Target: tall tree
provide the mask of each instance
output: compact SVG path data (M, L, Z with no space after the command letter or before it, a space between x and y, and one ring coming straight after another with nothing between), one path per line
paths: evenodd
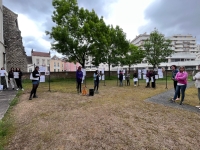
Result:
M102 42L98 42L102 45L98 46L101 50L96 53L97 54L95 58L97 59L95 60L99 60L99 62L103 63L107 63L109 68L109 78L110 76L110 66L114 64L116 64L115 65L119 63L119 59L124 56L124 55L127 51L129 46L129 42L126 39L126 35L123 31L119 26L116 26L115 29L112 25L108 25L105 29L104 27L104 34L103 38L99 38L98 40Z
M150 37L146 40L145 41L143 46L145 50L145 57L149 64L150 64L155 68L160 65L161 62L165 62L167 61L166 57L170 56L173 52L173 50L171 50L171 45L170 47L171 41L167 39L165 39L164 35L158 32L159 31L155 29L150 35Z
M85 63L89 55L91 55L93 51L97 50L96 40L95 42L96 36L96 32L98 32L98 28L99 24L106 24L97 15L93 9L91 12L86 9L82 8L79 8L78 5L77 0L53 0L52 5L53 5L55 9L53 13L52 20L56 23L56 27L52 27L51 32L47 31L46 30L46 34L50 36L51 39L54 39L54 42L52 44L52 49L67 56L69 61L78 62L82 65L83 69L85 67Z
M125 54L124 58L121 58L120 63L122 65L128 65L129 69L129 73L130 71L131 65L138 64L136 63L141 63L141 62L145 56L145 52L136 46L132 44L129 44L129 48L126 54Z

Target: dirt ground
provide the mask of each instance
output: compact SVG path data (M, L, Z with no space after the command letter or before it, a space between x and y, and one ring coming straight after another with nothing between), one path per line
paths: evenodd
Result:
M32 101L28 100L30 88L29 86L21 96L19 102L12 111L12 114L15 119L16 132L12 138L11 138L7 149L24 150L37 150L41 149L56 150L147 150L161 150L165 149L184 150L192 149L196 150L200 149L200 118L199 114L155 104L145 102L144 100L152 96L165 91L165 84L159 82L156 89L146 88L143 82L137 87L129 86L117 87L115 83L105 85L107 86L100 85L99 94L95 94L94 96L86 96L78 95L72 84L67 85L65 84L54 83L52 92L48 92L46 89L49 85L40 85L38 92L38 98L33 99ZM88 86L92 87L92 83ZM172 88L171 84L168 88Z

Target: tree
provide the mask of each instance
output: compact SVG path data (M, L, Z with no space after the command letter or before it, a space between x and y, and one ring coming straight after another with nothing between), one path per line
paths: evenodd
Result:
M145 56L145 52L136 46L132 44L129 44L129 48L127 53L126 53L124 58L122 58L120 62L122 66L123 65L128 65L129 69L129 73L130 71L130 69L131 65L139 63L141 63L141 62Z
M171 40L165 39L164 35L159 33L157 30L154 30L150 35L150 37L146 40L145 41L143 46L145 51L145 57L149 64L153 65L153 69L160 65L161 62L165 62L167 61L166 57L170 56L173 52L174 51L170 49Z
M67 56L69 61L74 62L78 62L82 65L83 69L85 66L85 62L90 55L98 48L95 40L98 38L94 37L97 35L100 24L105 24L102 18L100 20L97 14L93 10L90 12L86 9L78 7L77 0L53 0L52 5L53 5L55 9L53 13L52 20L56 23L56 27L52 27L51 32L47 31L46 30L46 34L50 36L51 39L54 39L54 41L51 45L53 50L55 50L60 53Z
M97 46L100 48L100 51L96 51L96 55L95 60L96 61L103 63L107 63L109 68L109 78L110 76L110 66L113 64L118 64L120 59L122 58L127 51L128 49L129 43L126 39L126 35L123 31L119 26L116 26L115 29L112 25L108 25L105 29L104 27L104 33L100 33L105 36L98 39L98 40L101 45ZM98 35L97 37L99 37Z

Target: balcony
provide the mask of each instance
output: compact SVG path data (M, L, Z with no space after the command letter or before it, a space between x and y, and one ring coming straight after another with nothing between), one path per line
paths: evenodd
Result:
M181 41L178 41L174 43L178 44L183 44L183 42Z
M183 48L183 45L175 45L176 48Z

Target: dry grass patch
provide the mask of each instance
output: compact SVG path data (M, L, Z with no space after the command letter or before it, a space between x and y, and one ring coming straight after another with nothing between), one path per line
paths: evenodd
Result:
M122 87L116 87L116 81L108 81L104 87L102 83L100 85L100 93L91 97L78 95L75 89L75 85L72 83L53 83L52 88L52 92L47 92L48 84L41 84L38 90L38 94L39 98L28 101L30 88L21 96L19 104L14 109L12 113L14 118L15 118L17 130L15 134L7 148L10 149L52 149L67 150L74 149L78 150L89 149L99 150L104 149L109 150L128 149L126 150L139 149L182 149L199 149L200 137L200 128L199 124L200 120L199 114L146 102L143 100L165 91L165 85L163 82L159 82L156 89L144 88L145 84L141 82L139 87L128 86ZM88 82L87 87L93 87L92 82ZM172 83L167 87L172 88Z

